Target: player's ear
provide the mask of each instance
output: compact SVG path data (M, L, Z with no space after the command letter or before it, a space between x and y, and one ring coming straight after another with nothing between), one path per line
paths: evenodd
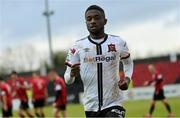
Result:
M106 17L104 20L104 25L106 25L107 21Z

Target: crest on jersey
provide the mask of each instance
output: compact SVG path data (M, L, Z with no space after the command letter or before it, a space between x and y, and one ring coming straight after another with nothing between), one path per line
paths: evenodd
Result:
M116 52L116 49L115 44L109 44L108 47L108 52L114 52L112 51Z

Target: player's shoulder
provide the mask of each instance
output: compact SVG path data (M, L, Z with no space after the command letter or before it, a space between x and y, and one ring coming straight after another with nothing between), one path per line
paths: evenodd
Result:
M57 82L63 81L61 80L63 79L59 76L57 76L55 80Z
M88 39L88 37L84 37L84 38L79 39L75 41L72 47L74 48L78 48L82 46Z
M113 38L120 38L120 36L111 34L109 34L107 35Z
M120 43L124 44L125 42L121 37L116 35L108 34L108 37L112 40L114 40Z
M88 38L88 36L87 36L85 37L84 37L75 41L78 43L79 43L87 40Z

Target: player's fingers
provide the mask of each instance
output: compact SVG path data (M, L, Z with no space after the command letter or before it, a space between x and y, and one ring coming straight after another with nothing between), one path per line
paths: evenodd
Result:
M71 70L71 71L76 72L80 71L80 68L78 67L73 67Z
M123 90L127 90L128 88L128 83L124 80L120 80L118 84L120 89Z
M80 71L80 68L78 67L73 67L71 70L71 76L74 77L78 76Z
M125 84L125 81L124 80L120 80L119 83L119 85L121 85Z
M80 69L72 69L71 72L74 73L79 73Z

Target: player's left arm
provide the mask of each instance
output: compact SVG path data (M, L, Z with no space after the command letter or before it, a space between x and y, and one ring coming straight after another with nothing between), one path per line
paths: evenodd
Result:
M120 46L121 46L121 50L120 57L123 64L123 68L125 76L125 79L121 79L118 84L119 84L119 88L122 90L127 90L130 82L131 80L132 75L133 71L133 65L134 67L133 60L131 58L129 50L127 46L126 42L123 41Z
M131 58L130 57L126 59L124 59L122 60L123 66L124 67L125 79L121 79L119 82L119 88L122 90L127 90L130 82L131 80L132 75L133 71L133 62Z

